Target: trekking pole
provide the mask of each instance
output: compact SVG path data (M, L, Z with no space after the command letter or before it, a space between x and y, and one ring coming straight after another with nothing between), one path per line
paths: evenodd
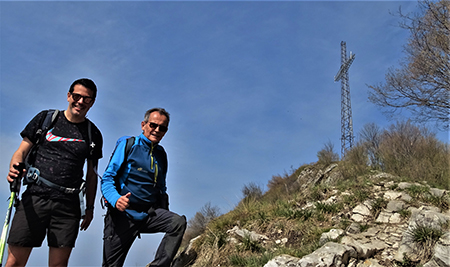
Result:
M6 238L9 226L11 215L12 208L16 202L17 198L18 193L19 195L22 174L25 167L25 163L19 163L19 165L15 166L14 164L14 168L19 171L18 175L13 181L10 185L11 194L8 208L5 221L1 235L0 242L0 267L4 266L3 265L3 259L4 251L6 244Z

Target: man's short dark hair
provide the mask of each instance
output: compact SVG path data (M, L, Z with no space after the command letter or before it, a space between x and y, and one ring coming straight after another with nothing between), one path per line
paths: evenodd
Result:
M87 78L82 78L73 82L69 90L70 93L73 93L75 84L76 85L79 84L89 89L93 92L93 97L95 100L97 93L97 87L93 81Z
M170 114L163 108L154 108L147 110L144 117L144 121L147 122L148 122L149 118L151 113L155 112L159 112L162 116L163 115L167 117L167 121L169 124L170 118Z

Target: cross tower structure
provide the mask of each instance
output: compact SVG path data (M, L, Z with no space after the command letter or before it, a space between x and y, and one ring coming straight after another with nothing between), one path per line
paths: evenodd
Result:
M341 157L344 157L346 153L353 145L353 138L354 140L353 131L352 114L349 82L348 71L352 63L355 58L355 54L350 53L350 55L347 59L346 46L346 42L342 41L341 44L341 65L339 70L334 78L334 82L341 81Z

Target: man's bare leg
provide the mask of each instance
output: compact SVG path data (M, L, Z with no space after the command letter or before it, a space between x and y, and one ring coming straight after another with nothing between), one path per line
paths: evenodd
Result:
M69 259L72 249L71 247L65 247L59 248L53 247L49 247L49 267L66 267L68 264Z
M8 258L5 267L20 267L25 266L32 250L32 247L22 247L18 246L8 245Z

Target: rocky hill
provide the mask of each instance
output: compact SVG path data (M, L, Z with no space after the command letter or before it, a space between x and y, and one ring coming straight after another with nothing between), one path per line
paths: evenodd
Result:
M253 217L244 224L243 217L231 223L220 223L229 227L222 231L224 237L208 243L208 235L214 232L210 229L192 241L178 256L172 266L222 266L307 267L343 267L412 266L435 267L450 266L450 231L449 191L428 186L426 182L415 183L411 182L402 182L400 178L384 173L372 173L362 179L363 187L359 184L353 188L344 184L337 164L333 164L325 168L319 169L313 166L304 167L294 178L285 192L295 191L295 198L289 200L289 216L274 216L271 222L259 218L266 217L261 210L257 212L258 216L254 216L249 212L245 214ZM308 226L313 231L320 231L312 241L304 240L308 229L294 230L286 225L297 222L300 217L304 220L313 220L315 214L321 218ZM310 246L315 248L309 254L296 253L286 253L305 246ZM311 190L319 192L320 197L311 197ZM230 257L236 253L244 254L249 256ZM357 197L361 191L365 192L364 197ZM252 220L264 221L255 224ZM249 258L261 260L251 262ZM302 195L310 197L301 198Z

